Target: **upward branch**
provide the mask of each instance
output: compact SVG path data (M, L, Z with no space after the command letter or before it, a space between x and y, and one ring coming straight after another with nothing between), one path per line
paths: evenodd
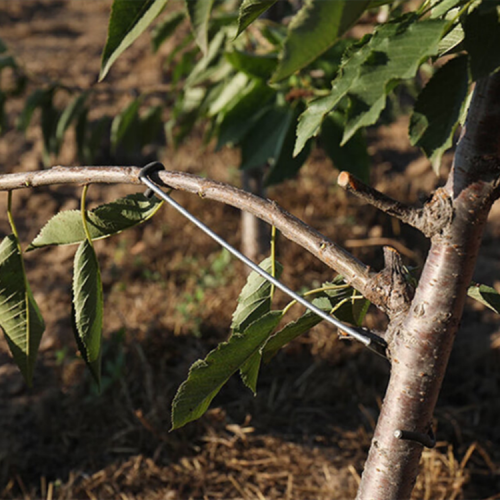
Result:
M229 185L182 172L163 171L158 174L164 185L174 189L197 194L202 198L216 200L250 213L265 221L275 227L286 237L301 246L341 275L355 288L377 306L383 307L383 298L375 292L371 283L374 273L365 265L344 249L333 242L304 222L287 212L273 201L261 198ZM38 172L28 172L0 175L0 191L61 184L82 184L97 183L114 184L118 183L140 185L138 167L54 167L50 169Z

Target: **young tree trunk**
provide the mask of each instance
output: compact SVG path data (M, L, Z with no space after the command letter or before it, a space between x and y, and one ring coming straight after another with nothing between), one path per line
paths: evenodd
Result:
M394 312L387 332L391 363L391 376L357 496L358 500L400 500L409 498L416 480L419 462L424 444L432 446L432 417L464 305L480 245L482 234L491 205L499 196L500 162L500 72L477 83L467 119L456 153L453 166L445 186L437 191L433 199L428 222L432 245L415 295L401 315ZM446 216L445 206L451 206L451 217Z

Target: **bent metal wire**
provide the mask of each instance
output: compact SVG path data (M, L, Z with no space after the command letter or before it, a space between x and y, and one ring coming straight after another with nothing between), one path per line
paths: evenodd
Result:
M343 323L334 317L329 315L290 289L241 253L214 232L174 200L149 178L154 173L164 169L164 165L159 162L153 162L140 169L139 178L148 188L146 192L146 196L150 196L152 192L169 204L219 244L242 262L271 283L290 297L302 305L342 331L349 336L359 341L376 352L382 355L384 349L381 345L382 339L377 338L368 332L361 332Z

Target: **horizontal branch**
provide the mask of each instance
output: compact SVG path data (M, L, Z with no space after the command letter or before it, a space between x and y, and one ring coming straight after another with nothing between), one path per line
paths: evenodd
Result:
M276 227L285 237L301 246L345 278L347 282L378 306L383 306L383 299L375 293L371 284L374 273L351 254L299 219L287 212L273 201L264 199L232 186L186 173L173 171L162 171L157 174L166 187L197 194L201 197L218 201L250 213ZM139 178L140 169L136 167L54 167L48 170L0 175L0 191L61 184L90 184L94 183L115 184L119 183L141 185Z

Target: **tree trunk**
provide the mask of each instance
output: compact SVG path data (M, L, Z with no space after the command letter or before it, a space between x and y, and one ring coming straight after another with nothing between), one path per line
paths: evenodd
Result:
M450 175L445 186L435 193L436 206L443 202L451 204L453 217L431 237L431 247L415 294L405 314L393 316L388 330L391 334L389 342L391 365L391 376L357 496L358 500L400 500L409 498L416 480L419 462L424 444L431 445L432 437L431 423L434 410L461 316L480 245L482 234L491 205L499 197L500 161L500 73L477 82L466 123L459 142ZM443 213L437 209L434 214L434 223L438 222Z

